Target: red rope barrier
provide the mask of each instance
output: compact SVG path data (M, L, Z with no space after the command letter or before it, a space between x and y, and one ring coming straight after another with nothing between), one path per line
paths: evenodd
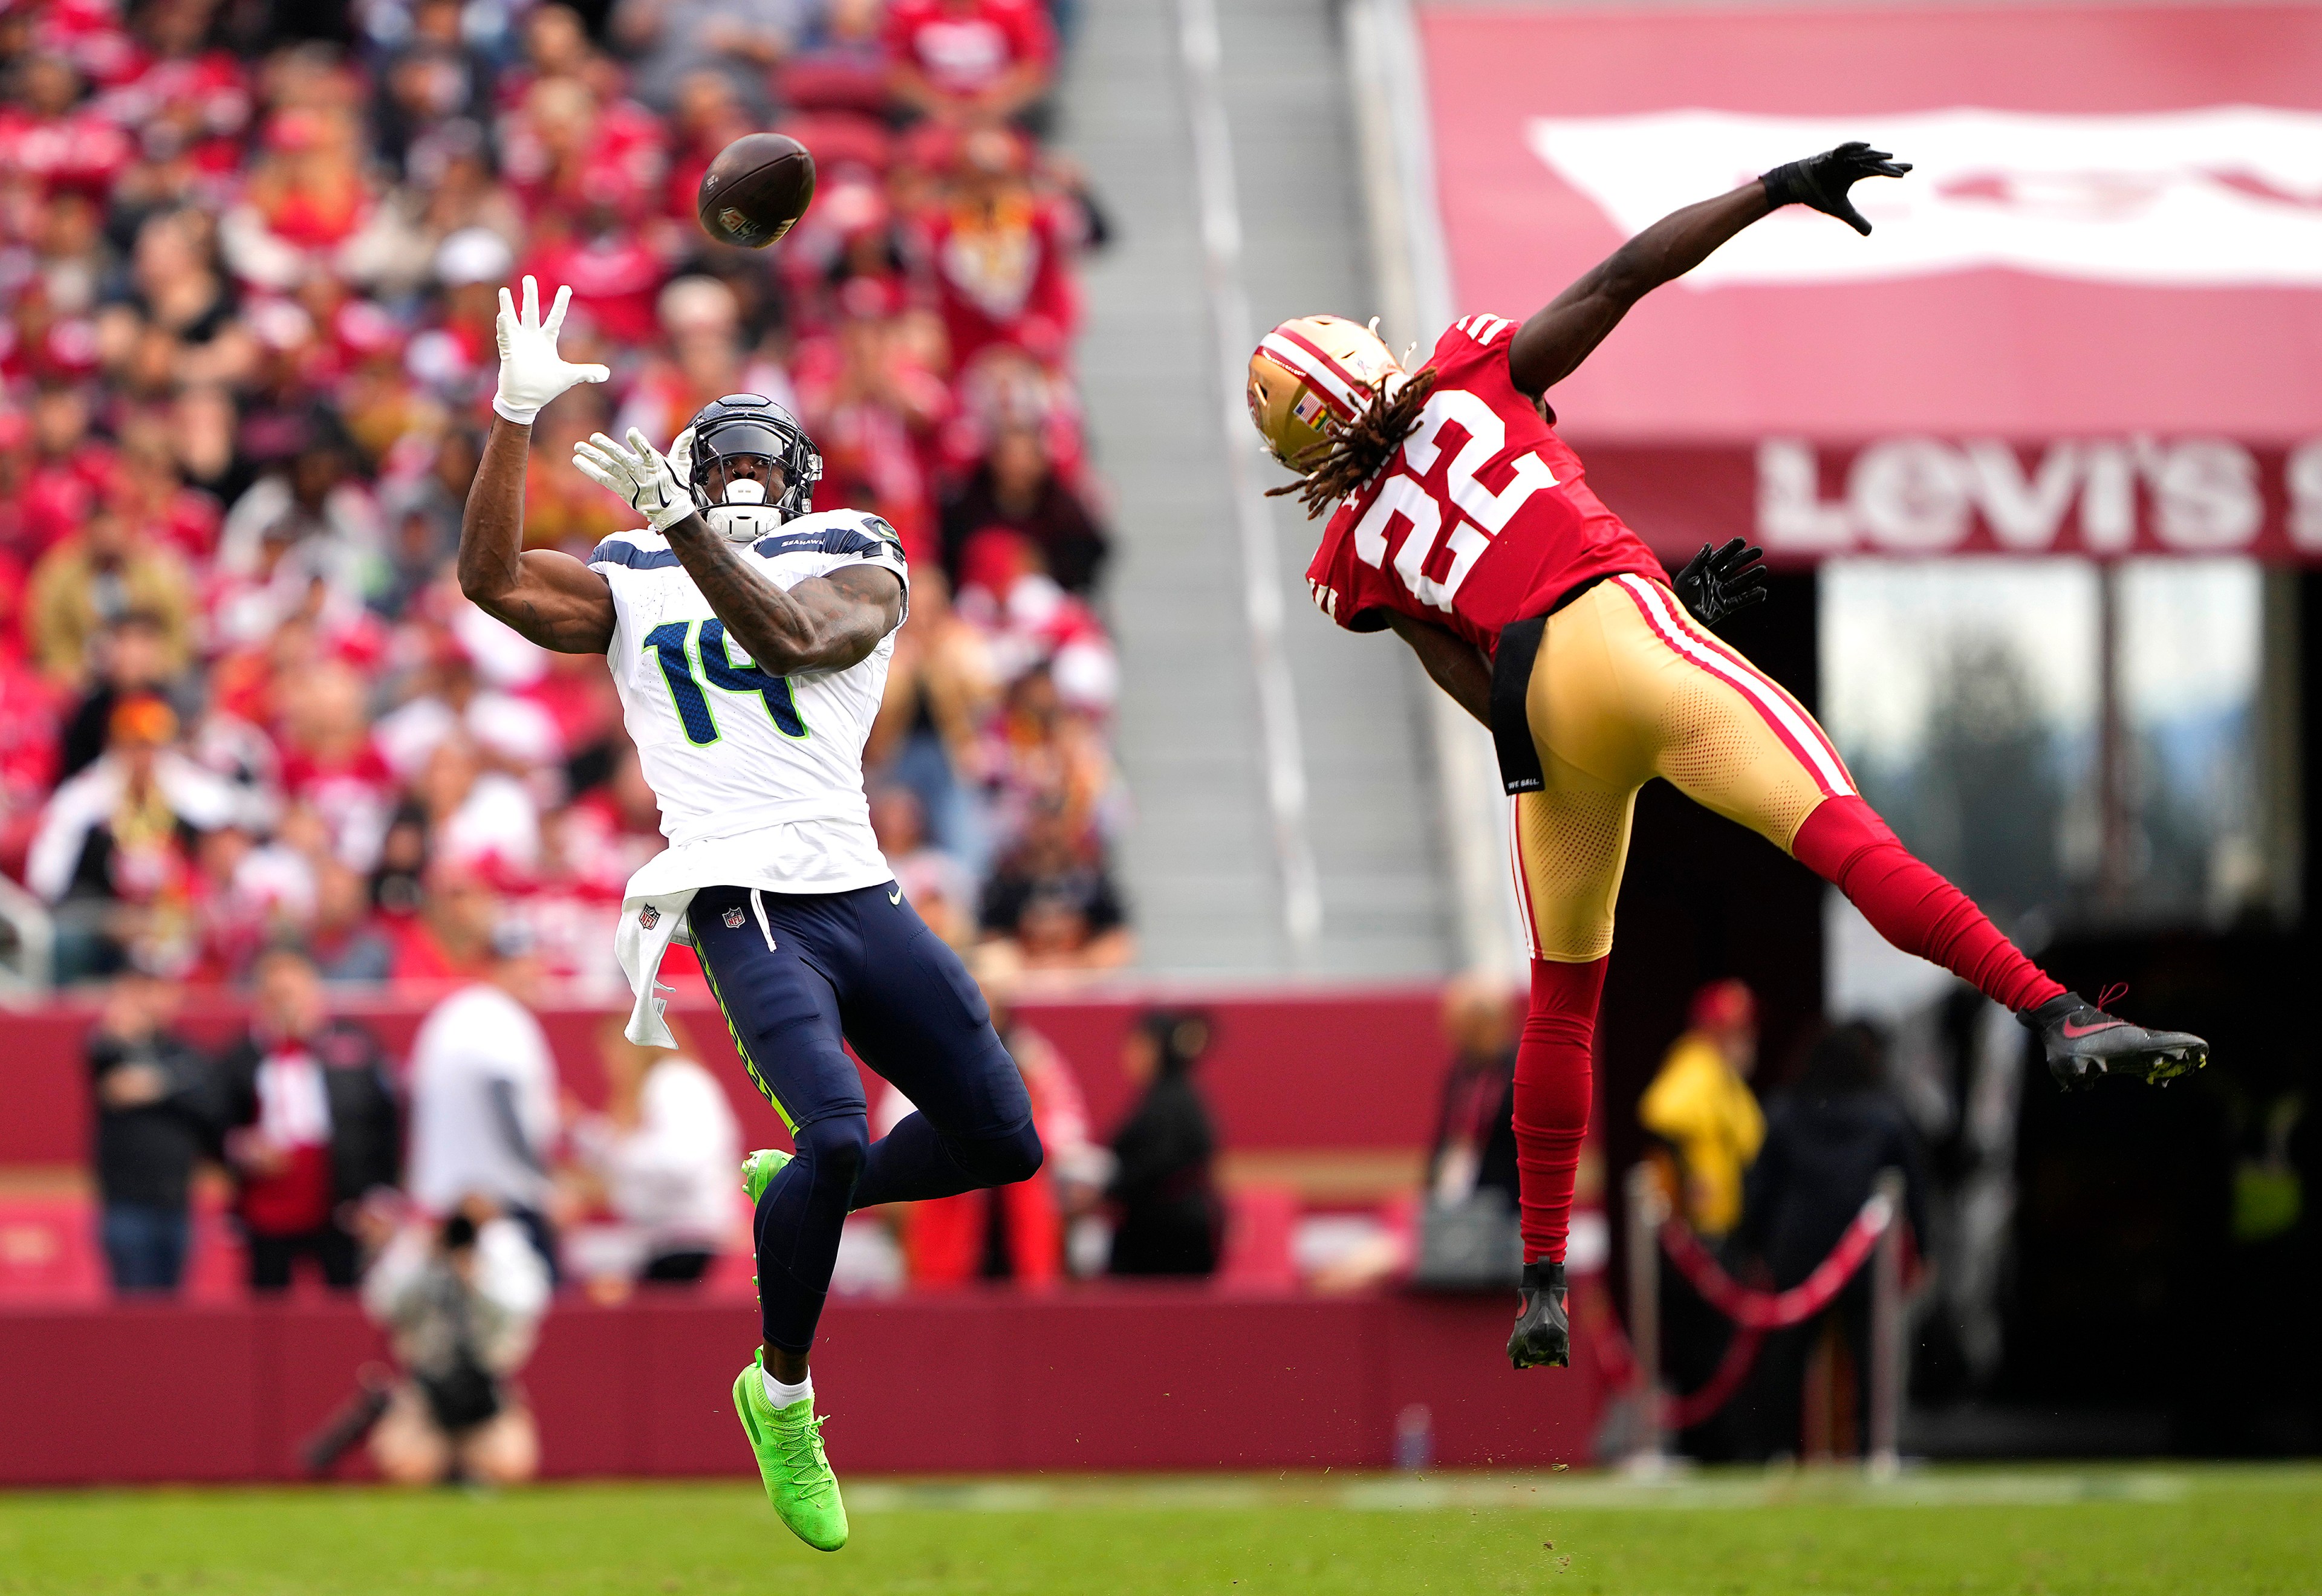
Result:
M1661 1393L1664 1428L1683 1429L1698 1424L1722 1409L1738 1392L1751 1371L1762 1341L1760 1331L1737 1329L1717 1369L1702 1387L1690 1394ZM1590 1312L1584 1307L1575 1311L1575 1329L1586 1329L1595 1339L1599 1363L1607 1383L1615 1389L1633 1386L1637 1373L1635 1354L1618 1319L1608 1311Z
M1892 1219L1891 1206L1876 1193L1864 1205L1827 1257L1798 1285L1778 1294L1745 1287L1730 1277L1697 1237L1674 1218L1662 1227L1659 1235L1664 1250L1688 1282L1710 1305L1745 1329L1762 1331L1796 1326L1823 1311L1865 1262Z
M1604 1382L1612 1387L1625 1388L1636 1382L1637 1368L1635 1354L1618 1316L1594 1293L1585 1296L1576 1288L1568 1300L1575 1338L1583 1333L1594 1337L1597 1345L1597 1359Z
M1672 1263L1703 1298L1737 1325L1717 1369L1705 1384L1691 1393L1662 1392L1664 1426L1670 1429L1687 1429L1716 1413L1738 1393L1753 1366L1766 1331L1798 1325L1826 1309L1869 1258L1878 1240L1893 1220L1892 1206L1876 1193L1865 1204L1829 1254L1800 1285L1778 1294L1747 1287L1732 1280L1702 1242L1674 1217L1660 1228L1659 1238ZM1599 1357L1613 1385L1631 1384L1635 1373L1635 1356L1617 1319L1605 1313L1603 1324L1590 1326L1600 1336Z

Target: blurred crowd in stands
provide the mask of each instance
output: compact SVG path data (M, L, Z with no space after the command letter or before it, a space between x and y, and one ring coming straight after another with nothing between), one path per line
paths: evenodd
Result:
M1108 734L1118 672L1097 603L1107 549L1074 390L1075 257L1104 241L1106 220L1074 169L1039 142L1061 44L1045 0L614 0L585 7L500 0L19 0L0 5L0 868L52 908L61 979L138 971L169 979L242 983L268 948L303 948L327 981L454 980L486 969L494 937L518 920L552 978L611 987L611 927L623 882L662 840L602 663L537 651L465 604L449 573L494 381L497 291L523 272L574 289L562 352L614 369L542 413L527 485L527 542L586 553L628 513L568 466L575 439L637 425L664 447L702 403L732 390L767 393L801 415L827 461L818 506L875 510L900 531L912 562L914 598L867 762L878 836L921 914L955 944L1003 939L1036 971L1116 966L1133 953L1107 853L1125 804ZM781 246L754 253L712 244L693 219L698 179L727 141L768 125L795 133L818 157L818 199Z
M536 1013L544 965L520 921L497 930L478 976L438 999L398 1060L364 1023L342 1014L310 956L279 946L259 956L246 1028L220 1053L197 1048L175 1023L185 987L131 968L112 982L88 1036L98 1235L114 1291L175 1293L186 1280L200 1170L213 1164L224 1172L248 1289L283 1290L303 1269L331 1289L352 1289L406 1231L430 1232L451 1216L509 1223L528 1245L548 1286L568 1281L607 1300L642 1284L694 1285L711 1276L720 1255L749 1256L739 1120L715 1069L723 1037L705 1030L708 1060L628 1042L620 1013L607 1014L593 1036L600 1089L586 1105L571 1085ZM1110 1141L1099 1141L1072 1067L1017 1010L1024 963L1007 942L971 949L974 973L1028 1090L1047 1161L1031 1181L861 1218L853 1286L949 1285L989 1278L1046 1286L1073 1273L1211 1275L1220 1266L1227 1219L1214 1175L1218 1135L1193 1072L1210 1045L1211 1022L1194 1011L1152 1010L1130 1026L1120 1063L1132 1093ZM882 1134L914 1107L890 1085L874 1108ZM1068 1245L1067 1233L1091 1220L1095 1245Z

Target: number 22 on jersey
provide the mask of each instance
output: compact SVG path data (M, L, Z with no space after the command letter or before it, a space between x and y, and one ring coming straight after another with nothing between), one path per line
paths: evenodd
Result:
M644 637L643 647L654 651L676 714L689 742L699 747L718 743L721 734L711 706L693 669L698 657L702 679L725 692L759 697L775 728L784 736L802 740L810 734L798 709L789 679L763 673L752 664L737 664L732 658L723 621L709 619L697 623L670 622L657 626ZM695 639L695 647L689 651L689 634Z
M1411 528L1394 554L1394 569L1408 591L1421 602L1449 612L1459 588L1492 541L1531 495L1557 482L1545 462L1530 450L1506 463L1514 474L1496 494L1484 486L1476 474L1505 448L1505 424L1481 397L1465 389L1450 388L1431 394L1403 449L1406 467L1388 478L1355 530L1356 556L1376 569L1385 565L1392 519L1401 515ZM1423 569L1443 535L1443 503L1419 480L1440 459L1440 433L1447 424L1456 424L1467 437L1446 470L1445 495L1458 512L1447 539L1450 566L1439 580Z

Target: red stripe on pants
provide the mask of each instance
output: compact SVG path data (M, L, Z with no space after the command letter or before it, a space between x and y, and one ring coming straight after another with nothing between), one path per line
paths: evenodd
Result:
M1879 932L1895 946L1947 968L2005 1007L2017 1012L2047 1001L2066 990L2018 951L1960 889L1908 852L1878 815L1859 797L1829 798L1811 812L1793 840L1792 855L1842 891Z
M1591 1105L1593 1036L1607 963L1603 957L1581 964L1533 960L1530 1006L1519 1046L1514 1080L1513 1120L1521 1187L1521 1222L1526 1262L1564 1261L1577 1168Z

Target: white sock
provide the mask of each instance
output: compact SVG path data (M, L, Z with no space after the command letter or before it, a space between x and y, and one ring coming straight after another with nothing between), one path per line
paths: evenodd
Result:
M764 1391L771 1404L778 1410L812 1396L813 1387L810 1374L797 1384L781 1382L772 1373L762 1366L761 1374Z

